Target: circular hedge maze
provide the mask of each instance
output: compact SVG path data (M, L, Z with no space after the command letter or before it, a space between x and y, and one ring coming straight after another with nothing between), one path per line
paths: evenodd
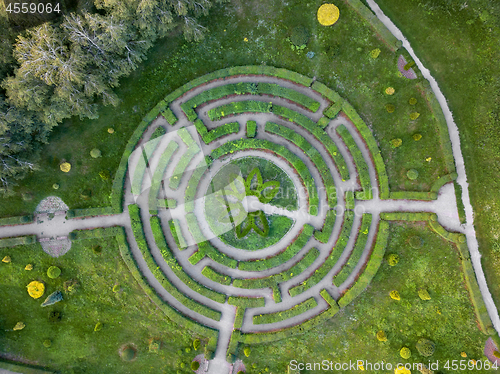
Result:
M132 232L127 232L130 254L147 285L147 293L155 296L170 317L196 333L209 337L207 360L234 362L242 345L271 341L299 333L330 318L365 289L380 266L387 242L388 231L387 222L380 220L377 211L371 212L367 200L388 199L387 175L376 142L368 128L351 106L334 91L313 79L285 70L260 65L225 69L200 78L178 89L157 105L149 121L161 113L151 126L144 125L135 136L141 139L128 162L129 181L125 196L131 219Z

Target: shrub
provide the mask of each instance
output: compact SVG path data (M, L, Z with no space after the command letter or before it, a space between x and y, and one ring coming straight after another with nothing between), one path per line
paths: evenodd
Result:
M416 249L420 248L423 244L423 239L418 236L411 236L409 240L409 244L412 248Z
M376 336L378 340L379 341L384 342L388 340L386 335L384 331L381 330L377 332Z
M33 269L33 265L31 264L29 264L25 266L25 270L30 271Z
M161 341L160 340L155 338L156 339L151 339L150 343L149 344L149 352L152 353L158 353L161 345Z
M71 294L75 292L78 288L79 284L78 284L77 280L68 280L63 283L63 287L65 292L69 294Z
M71 164L68 162L63 162L60 166L60 170L66 173L70 171L71 169Z
M49 339L47 339L43 341L43 346L47 348L50 348L52 344L51 340Z
M420 289L418 292L418 294L421 300L431 300L431 298L427 290L425 289Z
M60 185L56 183L55 182L52 186L52 188L56 190L60 188Z
M317 14L317 18L320 24L324 26L330 26L336 23L339 18L339 8L333 4L322 4L319 8Z
M102 330L103 324L101 322L97 322L94 328L94 332L97 332Z
M123 361L132 361L136 356L136 349L133 347L129 345L128 345L121 350L120 355Z
M191 364L191 369L194 371L198 370L200 366L200 363L197 361L193 361Z
M108 128L107 131L109 134L112 134L116 131L112 128Z
M200 340L199 339L195 339L193 342L193 347L196 351L197 350L200 348L201 344Z
M500 358L500 352L496 350L493 352L493 356L497 358ZM467 355L463 356L461 357L467 357L465 356ZM465 353L464 351L463 353Z
M52 279L58 278L61 273L61 269L56 266L50 266L47 271L47 276Z
M21 330L25 328L25 324L22 322L17 322L13 329L14 331L18 331Z
M50 311L48 315L49 322L54 323L59 322L62 318L61 313L58 311Z
M415 105L417 103L417 99L415 98L410 98L409 100L409 104L411 105Z
M388 263L390 266L394 266L398 264L399 260L399 256L396 254L389 254L387 258Z
M393 148L397 148L401 146L402 144L402 139L398 138L397 138L390 140L391 145Z
M95 148L90 151L90 156L93 158L97 158L101 157L101 151L99 149Z
M416 120L420 115L421 114L417 112L414 112L410 113L410 119L412 120Z
M44 293L45 289L44 283L36 281L33 281L28 284L27 289L27 290L29 294L32 298L37 299L41 297Z
M419 174L418 175L418 171L415 169L410 169L409 171L408 169L407 175L408 179L413 180L417 179Z
M381 50L379 48L375 48L377 49L374 49L370 52L370 56L374 59L378 58L379 54L380 56Z
M422 135L417 133L412 136L415 141L419 141L422 137Z
M108 180L110 178L110 174L109 170L103 170L99 172L99 176L100 176L102 180Z
M400 295L398 291L396 290L394 290L390 292L390 297L395 300L400 300Z
M419 339L416 345L416 347L418 351L422 356L427 357L432 356L435 350L435 343L432 341L424 338L420 338L422 339Z
M411 352L409 348L405 347L402 347L400 351L400 356L404 359L409 359L411 356Z
M152 134L150 138L150 140L152 140L162 136L166 134L166 130L161 126L158 126Z
M411 67L415 65L415 62L413 61L408 62L404 67L404 70L408 71Z
M10 263L11 261L11 257L9 256L5 256L2 260L3 263Z
M254 121L249 121L248 120L246 130L248 139L249 138L254 138L256 134L257 126L256 122Z
M90 189L86 189L82 191L80 195L81 197L81 198L85 199L89 199L92 195L92 190Z
M395 110L395 106L392 104L386 104L386 106L385 106L388 113L393 113Z
M393 95L395 93L395 89L392 87L388 87L385 89L385 93L388 95Z
M251 353L251 351L250 347L245 347L244 350L244 355L247 357L249 357Z
M293 29L290 38L291 43L297 47L302 47L300 46L306 45L309 39L309 33L307 29L303 26L298 26Z

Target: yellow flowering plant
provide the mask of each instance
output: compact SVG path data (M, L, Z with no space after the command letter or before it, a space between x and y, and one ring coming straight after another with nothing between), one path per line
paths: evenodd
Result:
M320 24L324 26L330 26L334 24L338 21L340 12L339 13L339 8L333 4L324 4L319 7L317 14L317 18Z

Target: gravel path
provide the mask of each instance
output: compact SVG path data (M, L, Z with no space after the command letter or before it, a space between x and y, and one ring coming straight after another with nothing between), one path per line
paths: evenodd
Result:
M471 255L471 259L476 275L477 280L488 312L496 331L500 333L500 319L499 314L488 287L481 263L481 256L474 226L473 208L470 201L467 178L464 160L461 149L459 131L447 102L436 81L432 76L427 68L425 68L420 60L416 55L409 42L395 25L383 12L374 0L367 0L368 4L377 17L391 32L394 36L403 42L403 47L407 49L425 78L429 81L432 89L443 111L447 124L457 171L458 175L457 182L462 188L462 201L464 205L466 214L466 222L462 232L467 236L467 244Z

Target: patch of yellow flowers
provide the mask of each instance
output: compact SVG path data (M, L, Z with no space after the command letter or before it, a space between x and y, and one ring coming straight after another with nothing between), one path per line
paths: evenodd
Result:
M339 18L339 8L333 4L322 4L318 10L317 15L318 20L321 25L326 26L330 26L337 22Z

